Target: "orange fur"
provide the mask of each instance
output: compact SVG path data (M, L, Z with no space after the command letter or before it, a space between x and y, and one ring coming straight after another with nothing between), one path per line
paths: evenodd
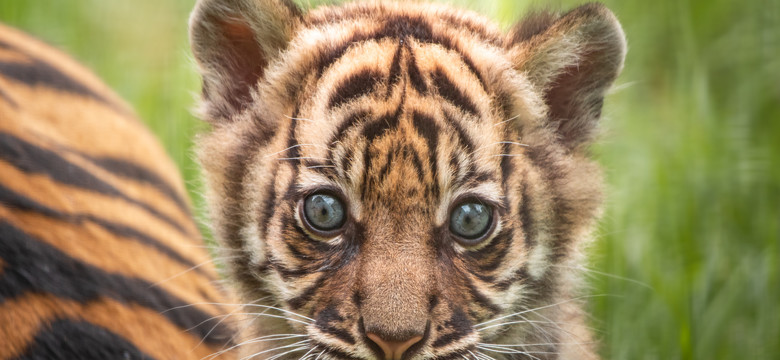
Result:
M201 359L218 351L231 341L229 312L234 310L217 283L218 277L193 220L183 183L177 170L153 135L136 119L128 106L88 71L63 54L15 30L0 25L0 207L0 359L29 356L93 358L134 357L140 353L159 359Z

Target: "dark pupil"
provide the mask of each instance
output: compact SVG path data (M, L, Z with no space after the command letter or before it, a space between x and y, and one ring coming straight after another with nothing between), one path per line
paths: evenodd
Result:
M456 208L451 215L451 230L456 234L465 238L477 238L483 235L487 231L490 224L491 215L488 208L482 204L472 203L468 203Z
M342 206L338 199L332 196L323 194L315 194L307 198L304 205L305 209L305 214L310 224L319 230L331 230L339 227L343 220L344 215Z

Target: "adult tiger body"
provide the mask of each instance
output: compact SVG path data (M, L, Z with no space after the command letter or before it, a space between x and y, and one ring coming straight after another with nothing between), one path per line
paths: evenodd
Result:
M599 4L588 4L563 14L542 12L530 16L505 34L479 15L442 6L414 3L368 2L321 8L306 14L287 0L200 0L191 19L191 43L203 77L202 115L214 128L200 140L200 158L208 184L208 198L218 240L229 253L228 270L244 304L275 305L285 308L284 317L251 316L242 352L247 358L400 359L596 359L597 351L585 322L579 295L582 254L600 209L600 171L587 157L587 147L596 131L605 92L622 68L626 45L621 27L611 12Z
M231 332L221 316L231 310L216 284L217 276L195 226L179 173L151 133L135 118L128 106L90 73L59 52L15 30L0 25L0 359L200 359L218 351L231 341Z

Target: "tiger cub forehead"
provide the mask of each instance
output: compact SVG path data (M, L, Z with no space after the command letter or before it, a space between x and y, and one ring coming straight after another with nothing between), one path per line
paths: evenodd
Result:
M269 68L257 91L253 107L263 112L253 116L276 119L276 142L262 151L270 154L292 147L276 155L279 161L299 161L302 165L297 184L304 189L328 185L339 187L352 200L354 215L360 218L361 202L373 200L398 209L406 204L428 205L440 225L445 219L448 202L464 192L476 192L497 202L501 201L500 177L501 161L508 147L524 147L513 127L521 121L536 122L544 110L538 95L519 72L515 71L504 48L504 35L489 22L476 14L431 4L360 3L319 9L306 15L286 50ZM457 154L462 146L468 154Z

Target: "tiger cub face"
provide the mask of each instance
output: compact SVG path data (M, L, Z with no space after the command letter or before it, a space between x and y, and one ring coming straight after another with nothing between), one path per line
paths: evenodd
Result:
M595 131L605 92L621 69L625 53L624 35L613 14L599 4L589 4L563 14L537 13L505 33L477 14L435 5L373 2L321 8L306 14L285 0L200 0L191 19L191 43L203 77L202 115L214 128L199 140L199 156L206 178L211 215L227 268L247 312L246 337L241 345L248 358L399 359L522 359L596 358L594 347L585 325L577 290L581 251L600 209L599 170L586 157L586 148Z

